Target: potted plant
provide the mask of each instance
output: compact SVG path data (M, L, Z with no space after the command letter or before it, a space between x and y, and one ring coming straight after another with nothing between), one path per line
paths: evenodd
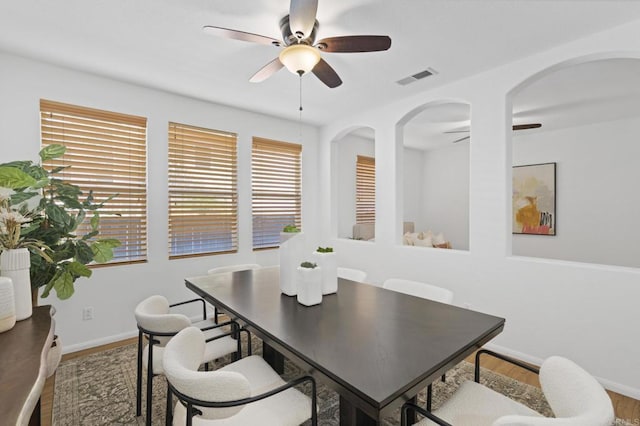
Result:
M280 235L279 259L280 265L280 284L282 293L289 296L295 296L297 292L296 279L296 268L302 259L301 256L304 250L304 234L294 225L286 225Z
M56 177L65 167L49 170L31 161L15 161L8 163L0 164L0 186L4 195L2 209L4 226L0 224L0 249L3 254L13 248L4 241L18 241L18 247L28 249L31 287L36 290L44 286L42 297L47 297L53 289L59 299L67 299L73 295L75 281L81 277L90 277L92 273L87 264L107 262L113 258L113 249L121 245L117 239L99 239L100 210L113 196L102 202L95 202L92 191L85 195L80 188ZM60 145L49 145L38 153L42 162L62 156L67 148ZM19 228L6 226L11 220L19 222ZM6 275L3 267L1 274ZM87 221L88 225L80 226Z
M310 306L320 304L322 301L322 285L321 281L322 275L322 269L315 263L307 261L301 263L297 270L298 277L297 284L297 302L303 305Z
M313 252L314 259L321 268L322 272L322 276L321 280L322 284L322 295L332 294L337 292L337 259L332 247L318 247L314 253Z

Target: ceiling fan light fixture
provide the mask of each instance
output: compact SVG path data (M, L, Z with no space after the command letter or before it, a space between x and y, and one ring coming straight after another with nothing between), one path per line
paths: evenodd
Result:
M321 59L320 52L314 47L304 44L295 44L287 47L279 53L279 59L289 71L297 75L303 75L311 71Z

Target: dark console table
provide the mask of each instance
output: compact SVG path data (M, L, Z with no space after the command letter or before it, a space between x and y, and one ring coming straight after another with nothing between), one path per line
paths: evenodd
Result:
M47 305L34 308L32 317L17 322L13 329L0 334L0 423L10 425L40 425L40 396L43 389L47 373L47 355L52 344L54 336L54 324L51 306Z

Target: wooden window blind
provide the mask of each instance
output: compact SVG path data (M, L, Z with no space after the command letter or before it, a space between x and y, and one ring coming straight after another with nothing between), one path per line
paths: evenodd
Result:
M71 105L47 100L40 100L42 145L60 144L67 148L63 157L45 162L45 167L50 168L70 166L58 174L60 178L80 187L85 196L92 190L95 202L105 201L111 195L117 194L115 198L106 203L100 211L99 238L116 238L122 244L114 250L114 258L110 263L132 263L146 260L147 250L146 118ZM82 225L89 229L90 214Z
M287 143L254 137L252 149L252 202L253 224L253 249L279 247L279 234L286 225L294 225L301 228L301 158L302 146L298 144Z
M237 138L236 134L175 123L169 123L169 257L174 258L221 253L236 252L238 243L237 186Z
M356 163L356 223L375 223L375 159L370 157L362 156L358 155Z

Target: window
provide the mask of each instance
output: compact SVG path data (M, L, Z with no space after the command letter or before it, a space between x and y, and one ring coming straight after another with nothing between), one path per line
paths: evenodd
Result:
M375 223L375 159L370 157L362 156L358 155L356 165L356 223Z
M237 138L235 134L169 122L169 258L236 252L237 247Z
M254 137L252 151L252 201L253 223L253 249L258 249L275 247L279 246L279 234L286 225L301 226L301 158L302 146L298 144L287 143Z
M85 195L93 191L94 202L104 201L110 196L118 194L101 209L99 232L100 238L114 238L120 240L121 246L114 249L114 258L110 263L146 261L147 206L146 201L146 118L71 105L45 100L40 100L42 145L61 144L67 148L63 157L45 162L45 166L50 168L72 166L58 173L62 179L80 187ZM89 216L83 226L89 227Z

